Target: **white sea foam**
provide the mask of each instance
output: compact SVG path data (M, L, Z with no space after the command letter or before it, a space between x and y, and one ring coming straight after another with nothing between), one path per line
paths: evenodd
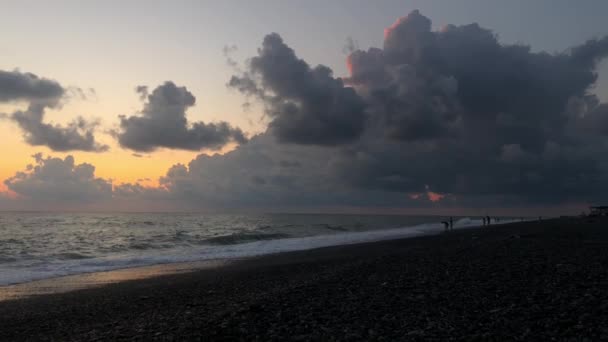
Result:
M0 285L6 285L62 276L160 264L222 259L230 259L250 257L285 252L306 250L324 247L415 237L425 235L438 234L444 230L442 223L427 223L414 226L392 229L340 233L336 234L266 240L227 245L212 245L155 250L114 254L102 257L85 259L42 261L33 262L29 261L16 262L0 266ZM459 229L481 225L481 220L463 218L454 222L454 228ZM500 223L508 223L513 221L503 221Z

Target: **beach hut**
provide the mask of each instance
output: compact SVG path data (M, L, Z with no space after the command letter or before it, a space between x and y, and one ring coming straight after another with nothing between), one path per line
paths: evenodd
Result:
M608 216L608 206L590 206L590 211L589 216Z

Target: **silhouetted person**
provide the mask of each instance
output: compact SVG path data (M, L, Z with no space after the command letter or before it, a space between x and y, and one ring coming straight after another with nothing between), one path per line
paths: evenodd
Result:
M449 224L450 230L453 230L453 219L451 216L449 219Z
M491 223L491 218L488 216L486 216L487 225L489 226Z
M486 226L486 219L487 218L483 217L482 216L483 226Z
M440 222L444 225L445 232L446 231L447 233L449 226L449 222L445 221Z

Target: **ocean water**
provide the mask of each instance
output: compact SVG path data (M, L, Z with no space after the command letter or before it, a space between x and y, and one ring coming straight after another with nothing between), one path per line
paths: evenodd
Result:
M300 250L329 246L435 234L444 230L441 221L446 218L430 216L402 216L303 214L253 214L249 215L161 213L0 213L0 286L59 276L165 263L246 257L280 252ZM481 219L461 217L454 220L454 227L459 228L481 225Z

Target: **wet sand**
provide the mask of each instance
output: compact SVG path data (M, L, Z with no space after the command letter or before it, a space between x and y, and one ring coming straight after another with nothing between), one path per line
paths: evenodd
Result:
M183 273L198 271L221 267L237 261L238 259L232 260L208 260L195 262L164 264L121 269L99 272L95 272L50 278L12 285L4 286L0 286L0 302L4 301L13 300L36 296L56 294L99 287L115 283L131 281Z
M551 340L608 340L608 219L560 219L456 231L442 235L327 248L259 257L197 270L186 266L172 274L158 276L152 271L137 279L117 282L91 281L96 287L0 302L0 340L262 340Z

